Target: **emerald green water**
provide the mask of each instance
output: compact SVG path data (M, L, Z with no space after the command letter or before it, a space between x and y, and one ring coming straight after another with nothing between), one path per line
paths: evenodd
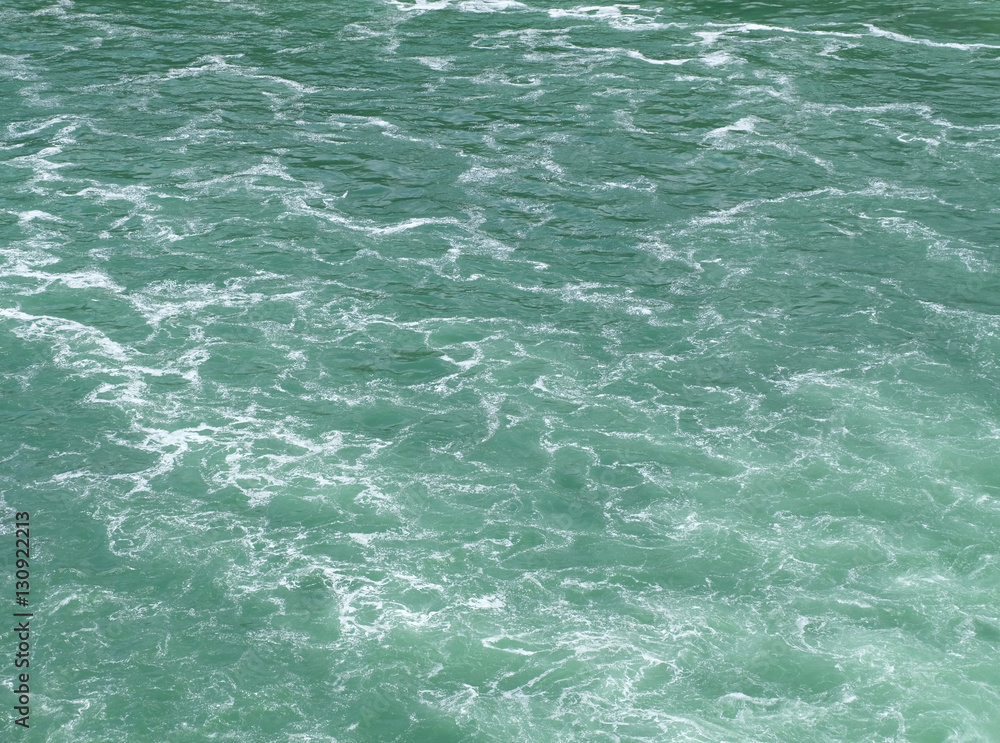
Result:
M0 8L0 487L3 611L14 612L14 512L31 511L31 730L13 725L15 634L2 633L3 739L53 742L491 741L1000 742L1000 280L1000 6L968 0L937 9L920 3L649 3L590 6L530 0L164 3L8 0Z

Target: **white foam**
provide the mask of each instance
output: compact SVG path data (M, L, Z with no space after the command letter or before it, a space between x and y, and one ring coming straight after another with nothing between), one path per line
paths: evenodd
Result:
M474 165L458 176L458 183L486 183L491 181L502 175L506 175L516 172L516 168L492 168L481 165Z
M265 295L258 293L249 293L243 290L243 282L227 282L227 286L221 289L211 285L180 284L174 281L165 281L151 284L141 290L127 295L130 301L146 318L147 323L155 328L168 318L185 315L197 316L207 307L214 305L225 307L246 307L265 301Z
M306 204L301 194L289 194L285 192L282 197L290 213L310 215L350 229L374 236L389 235L404 232L427 225L450 225L462 227L468 224L454 217L431 217L411 218L398 223L386 225L380 225L371 220L365 220L353 219L343 215L331 208L323 209L317 209Z
M30 60L30 55L16 55L0 54L0 77L25 81L34 81L38 79L38 75L33 70L25 61Z
M674 23L664 23L656 21L654 16L644 15L650 11L644 11L639 5L621 4L606 6L579 6L567 9L548 9L548 14L553 18L562 18L594 20L604 22L617 30L626 31L649 30L661 30L674 27L682 27L686 24ZM652 11L655 15L660 9Z
M792 155L801 156L807 158L820 167L831 173L836 170L832 162L813 155L798 145L789 144L784 142L770 142L769 144L780 150Z
M434 70L439 71L444 71L449 69L453 64L456 58L453 56L448 57L416 57L417 61Z
M618 182L610 181L595 187L600 190L619 189L633 190L648 193L657 191L657 186L655 182L644 176L641 176L628 182Z
M412 218L399 223L383 227L369 226L358 226L353 228L357 229L361 229L371 234L383 235L394 234L417 228L426 225L463 225L461 221L452 217L442 217L438 218L426 217L420 218Z
M780 203L786 200L796 198L806 198L819 193L836 192L832 189L819 189L814 191L801 194L786 195L775 199L753 199L745 201L727 209L720 210L708 216L701 216L692 218L689 223L692 227L700 227L713 224L729 224L736 220L739 215L762 204L771 203Z
M57 0L56 4L32 12L30 16L38 16L51 15L59 17L65 17L68 15L67 10L72 8L75 3L71 0Z
M729 132L738 132L751 134L755 132L757 124L763 122L758 117L751 115L742 118L732 124L714 129L707 133L702 140L712 139L726 136Z
M13 123L8 125L7 130L10 136L15 138L26 137L33 135L53 126L61 124L70 124L59 133L64 136L73 131L78 127L81 120L76 117L64 115L61 115L40 121L33 121ZM64 144L69 143L67 140L56 144Z
M601 19L614 18L619 18L622 16L621 7L618 5L610 6L581 6L571 9L552 9L548 10L549 15L554 18L570 17L575 18L597 18ZM630 8L635 8L639 6L624 6Z
M468 599L464 604L472 608L478 610L498 610L506 607L505 601L496 594L491 596L477 597Z
M50 278L64 283L67 287L77 289L104 289L119 294L125 290L106 274L95 270L87 270L63 274L52 274Z
M838 52L856 48L861 45L851 43L834 41L824 45L823 51L818 52L819 56L824 56L839 59L835 54Z
M32 169L32 176L28 183L34 193L42 193L43 189L39 188L36 184L51 181L61 181L65 180L57 171L63 168L70 167L72 163L57 163L45 158L54 156L62 153L62 147L55 146L44 148L35 154L16 157L7 161L8 165L19 168Z
M527 10L528 6L516 0L459 0L456 4L455 0L418 0L408 3L397 0L389 0L398 10L408 13L414 13L419 14L429 11L449 9L453 7L461 12L482 13L494 13L515 10Z
M440 10L448 8L453 0L417 0L411 3L406 3L399 0L388 0L398 9L405 12L415 12L420 13L432 10Z
M506 74L495 70L489 70L471 78L471 82L482 85L505 85L517 87L536 87L541 84L541 80L536 76L528 76L526 81L521 81ZM495 130L495 126L491 126L491 130Z
M376 533L351 533L347 535L357 543L364 547L370 547L372 543L378 536Z
M761 706L772 706L780 703L784 700L780 698L763 698L753 697L741 692L733 692L723 696L722 699L743 702Z
M669 59L665 60L653 59L646 57L638 51L630 50L626 52L627 56L652 64L659 65L671 65L678 66L690 61L691 61L691 58L678 59Z
M149 197L152 190L149 186L138 185L118 186L102 184L97 186L89 186L78 191L74 196L83 196L95 198L99 203L104 204L110 201L125 201L134 205L138 211L148 213L157 209L149 203Z
M45 340L54 347L57 362L68 367L92 366L80 357L87 351L117 362L127 361L128 355L123 347L109 338L99 330L75 321L43 315L32 315L12 308L0 308L0 318L5 318L19 322L10 330L19 338L36 341Z
M459 9L466 12L487 13L500 12L515 9L519 10L528 8L528 6L516 0L464 0L457 5Z
M707 26L711 28L719 28L719 30L691 32L692 34L701 38L701 44L713 44L726 35L732 33L744 34L755 31L772 31L784 34L805 35L812 35L826 37L851 38L861 38L864 34L838 31L801 29L750 23L724 24L708 23Z
M694 257L695 250L689 247L682 253L668 243L663 242L655 235L649 237L638 245L641 249L651 253L662 261L678 261L696 273L702 273L705 269Z
M445 146L435 141L417 138L401 133L399 127L379 117L370 117L342 114L338 114L328 118L327 123L342 129L347 128L349 124L364 126L376 126L383 129L383 136L427 145L439 149Z
M257 67L245 67L228 62L227 60L242 58L242 54L235 55L206 55L195 60L191 66L182 68L171 68L166 75L166 79L171 79L200 76L209 73L227 73L242 77L272 81L287 86L298 94L318 92L318 88L302 84L295 81L277 76L257 74ZM144 80L156 80L157 76L144 76Z
M138 84L157 84L169 80L197 77L205 75L229 75L273 82L285 86L295 93L295 97L306 94L318 92L319 89L293 80L273 75L260 74L257 67L247 66L232 63L228 60L243 58L244 54L233 54L231 55L206 55L198 58L186 67L171 68L165 73L152 73L136 76L124 76L115 82L91 85L78 89L82 92L106 89L113 89L125 85L134 86Z
M488 255L498 260L510 260L516 248L501 241L477 229L472 231L470 235L447 236L448 242L461 254Z
M993 271L993 266L987 258L988 252L981 247L960 239L947 237L915 220L902 217L882 217L878 220L881 227L889 231L902 233L914 241L919 240L927 244L928 259L941 261L958 259L970 273L989 273ZM934 198L933 194L925 194L918 191L920 200ZM875 191L880 195L886 191Z
M727 65L734 62L741 62L743 61L723 51L718 51L699 57L699 61L709 67L719 67Z
M495 650L499 650L519 655L530 656L534 655L538 651L530 651L522 648L512 647L497 647L494 643L503 640L511 639L505 635L501 635L482 639L481 643L484 647Z
M871 24L864 24L865 26L873 36L884 38L899 42L905 43L922 45L931 47L955 49L966 51L972 51L978 49L1000 49L1000 45L995 45L980 43L936 42L926 39L917 38L894 32L881 29Z
M700 31L692 32L692 35L699 37L702 41L700 43L704 45L711 45L715 43L728 32L725 29L720 31Z
M36 220L48 221L65 224L65 220L43 211L39 210L32 210L28 211L17 213L20 226L24 226Z

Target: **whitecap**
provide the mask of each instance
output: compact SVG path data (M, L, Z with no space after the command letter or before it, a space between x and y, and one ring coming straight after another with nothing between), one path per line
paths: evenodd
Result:
M124 347L113 341L97 329L72 320L44 315L32 315L16 309L0 308L0 318L5 318L19 322L10 330L17 336L25 340L46 341L55 347L57 361L64 366L80 366L79 356L86 352L81 349L76 351L72 346L73 342L89 347L87 350L118 362L125 362L128 357Z
M693 32L693 34L702 38L702 44L708 44L715 43L720 38L729 33L739 33L743 34L754 31L773 31L785 34L804 35L845 38L861 38L863 34L847 32L824 30L799 29L751 23L725 24L710 23L706 26L723 29L718 31L703 31Z
M516 0L465 0L459 3L458 8L463 11L467 12L486 13L500 12L513 9L528 9L528 6Z
M416 12L420 13L431 10L439 10L448 8L453 0L416 0L415 2L407 4L398 0L389 0L397 9L406 12Z
M61 146L46 147L35 154L16 157L7 161L8 165L19 168L31 169L33 173L29 183L32 191L36 193L41 191L36 185L40 182L65 180L57 171L63 168L70 167L73 163L53 162L45 158L63 153Z
M936 42L926 39L917 38L894 32L881 29L871 24L864 24L865 26L873 36L884 38L899 42L922 45L931 47L957 49L965 51L971 51L977 49L1000 49L1000 45L995 45L980 43Z
M484 183L489 182L502 175L510 174L516 172L516 168L492 168L481 165L474 165L470 168L458 176L458 183Z
M448 57L416 57L417 61L434 70L439 71L446 71L452 66L456 58L453 56Z
M0 77L11 79L26 81L33 81L38 79L38 75L24 62L30 59L30 55L16 55L0 54Z
M649 58L637 51L633 50L630 50L626 52L629 57L643 61L651 64L660 65L671 65L678 66L687 62L691 61L691 58L662 60Z
M494 643L503 640L509 640L510 638L504 635L486 638L481 641L483 646L490 649L503 651L518 655L529 656L533 655L538 651L530 651L522 648L514 647L497 647Z
M505 608L506 604L503 599L496 595L491 596L477 597L468 599L464 604L471 608L479 610L497 610Z
M732 124L714 129L707 133L703 139L716 138L722 137L726 135L730 132L738 132L751 134L756 133L756 125L764 120L752 115L740 119Z
M721 67L736 61L743 61L723 51L717 51L698 58L700 61L709 67Z
M661 23L645 13L639 5L616 4L609 6L579 6L567 9L548 9L549 16L553 18L566 18L596 20L605 22L616 30L628 31L643 30L660 30L675 27L682 27L686 24L676 23ZM623 10L636 12L623 12Z
M65 220L41 210L29 210L31 211L19 212L17 215L19 224L23 226L28 224L36 220L50 221L65 224Z

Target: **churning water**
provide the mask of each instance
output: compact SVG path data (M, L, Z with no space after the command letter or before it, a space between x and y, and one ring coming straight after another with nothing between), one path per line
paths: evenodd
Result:
M541 0L127 2L6 0L0 12L0 475L6 617L14 606L14 512L31 511L32 730L5 723L12 740L166 742L541 741L934 742L1000 741L1000 9L995 3L703 2L579 5ZM4 707L12 716L14 635L4 632Z

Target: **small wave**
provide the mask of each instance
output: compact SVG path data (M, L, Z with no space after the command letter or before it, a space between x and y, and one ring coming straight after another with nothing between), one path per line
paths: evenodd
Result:
M443 10L455 7L461 12L484 13L493 13L511 10L520 10L529 9L526 5L516 0L460 0L456 5L455 0L416 0L415 2L407 3L400 0L387 0L400 11L411 13L421 13L436 10Z
M691 58L665 60L653 59L647 57L637 51L630 50L626 52L627 56L652 64L659 65L671 65L678 66L690 61L691 61Z
M881 29L876 26L869 24L864 24L872 36L874 36L904 43L922 45L931 47L942 48L956 49L964 51L973 51L979 49L1000 49L1000 45L996 45L980 43L937 42L926 39L917 38L894 32Z

